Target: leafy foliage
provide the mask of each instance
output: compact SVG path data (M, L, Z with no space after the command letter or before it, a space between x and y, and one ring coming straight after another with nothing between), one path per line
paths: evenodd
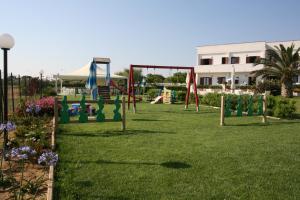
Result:
M260 58L256 64L262 64L265 66L260 70L254 71L253 73L255 77L262 76L262 78L266 78L271 77L277 78L280 82L281 86L281 95L285 97L293 97L292 90L293 77L298 75L300 72L299 66L300 62L300 58L299 54L300 48L296 49L295 48L294 44L287 48L280 44L279 47L277 46L274 48L267 49L266 54L266 58Z

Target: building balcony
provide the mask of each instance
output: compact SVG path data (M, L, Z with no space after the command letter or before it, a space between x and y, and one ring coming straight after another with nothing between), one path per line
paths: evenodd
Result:
M195 73L231 73L232 71L232 67L233 65L235 69L235 73L248 73L253 71L258 70L263 68L263 65L256 65L256 66L250 63L251 64L229 64L211 65L199 65L195 67Z

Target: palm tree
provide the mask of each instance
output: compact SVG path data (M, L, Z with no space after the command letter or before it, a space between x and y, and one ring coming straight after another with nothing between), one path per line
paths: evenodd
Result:
M285 48L281 43L279 46L275 46L275 48L271 48L266 50L266 58L261 58L257 60L256 65L261 64L265 66L261 69L253 72L255 77L262 76L262 78L272 77L276 78L280 81L281 89L281 96L286 97L293 97L292 90L293 92L293 77L300 74L300 58L299 54L300 48L296 49L293 43L290 47Z

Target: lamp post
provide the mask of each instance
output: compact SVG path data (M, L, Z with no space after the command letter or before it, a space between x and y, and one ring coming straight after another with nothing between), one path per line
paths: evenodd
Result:
M8 99L7 95L8 91L7 78L8 75L7 70L7 54L10 49L13 48L15 41L14 43L14 39L11 35L7 34L2 34L0 37L0 47L3 51L3 55L4 63L3 61L4 75L4 79L3 100L4 108L3 123L6 124L7 124L8 118ZM4 129L4 145L3 143L4 153L5 153L7 149L8 135L8 133L6 129Z
M42 69L40 72L40 98L42 98L42 77L44 72Z

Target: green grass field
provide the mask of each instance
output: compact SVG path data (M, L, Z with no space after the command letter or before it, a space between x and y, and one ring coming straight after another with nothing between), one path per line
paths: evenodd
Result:
M56 199L123 199L235 199L300 199L300 130L299 121L270 121L266 126L260 123L261 119L257 117L232 118L226 119L226 126L220 128L218 110L202 107L200 112L196 114L192 105L188 111L183 110L183 105L160 105L138 104L138 113L134 115L131 111L127 113L127 120L128 130L124 133L120 131L120 123L101 123L60 125L60 131L57 135L58 149L60 160L56 173L55 191ZM106 106L105 113L112 112L112 107Z

